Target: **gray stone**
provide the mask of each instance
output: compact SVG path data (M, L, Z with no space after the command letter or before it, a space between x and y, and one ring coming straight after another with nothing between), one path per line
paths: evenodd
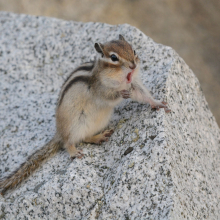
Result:
M70 160L67 152L62 151L45 163L18 188L7 193L4 197L0 197L0 218L5 219L216 219L220 218L220 166L220 131L203 95L198 80L189 68L173 49L156 43L137 29L128 25L113 26L99 23L83 23L66 21L50 18L11 14L0 12L0 133L1 137L0 154L0 176L4 177L13 171L31 154L50 140L55 132L55 108L58 95L61 85L70 72L81 63L95 59L96 53L93 46L95 42L103 42L117 38L119 33L124 35L127 40L132 44L142 61L141 68L143 81L156 98L167 100L172 112L166 115L164 110L154 111L149 106L126 100L116 108L109 126L116 130L108 142L101 145L80 144L86 156L82 159Z

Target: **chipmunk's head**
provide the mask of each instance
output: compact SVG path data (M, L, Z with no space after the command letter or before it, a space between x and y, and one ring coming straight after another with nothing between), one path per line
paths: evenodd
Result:
M101 79L103 83L107 86L120 89L123 88L128 87L128 86L132 81L134 74L138 72L139 63L139 59L135 51L136 50L133 50L131 45L126 41L122 35L119 35L119 40L115 40L108 42L104 44L99 43L95 43L95 48L96 50L101 56L99 60L101 67L103 70L100 74Z

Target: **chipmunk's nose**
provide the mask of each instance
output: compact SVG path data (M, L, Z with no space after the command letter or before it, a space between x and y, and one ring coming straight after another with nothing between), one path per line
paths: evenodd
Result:
M135 69L136 68L136 64L134 62L131 67L130 65L129 68L131 69Z

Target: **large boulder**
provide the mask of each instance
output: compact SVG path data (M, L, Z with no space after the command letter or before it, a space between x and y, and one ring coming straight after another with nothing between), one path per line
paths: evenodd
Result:
M150 106L126 100L116 108L109 126L116 130L108 142L101 145L79 144L86 156L82 159L70 160L67 151L62 151L45 163L18 188L7 193L4 197L0 196L0 218L5 219L216 219L220 218L220 165L220 131L201 90L199 82L191 70L172 48L158 44L134 27L127 25L112 26L100 23L81 23L50 18L19 15L1 12L0 17L0 133L1 137L0 160L0 177L6 176L18 167L28 156L41 147L52 138L55 132L55 109L58 95L61 85L70 72L81 63L95 59L94 43L116 39L120 33L131 43L141 59L141 69L143 81L156 98L166 100L172 112L167 114L163 110L155 111L151 110ZM133 150L129 153L128 148Z

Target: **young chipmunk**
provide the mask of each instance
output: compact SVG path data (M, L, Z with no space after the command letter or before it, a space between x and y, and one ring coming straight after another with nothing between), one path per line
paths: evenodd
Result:
M95 43L95 49L101 56L94 62L86 63L78 67L66 80L62 86L56 109L56 133L52 140L39 150L32 155L13 173L0 181L0 188L2 195L8 190L17 186L21 181L29 176L35 169L39 167L44 160L57 152L60 148L64 147L72 157L83 158L82 150L77 149L76 146L79 142L85 142L98 144L104 141L107 141L113 132L113 130L106 130L100 133L108 124L113 112L114 107L124 99L130 98L136 101L150 104L152 108L164 108L166 112L170 111L165 103L154 99L142 83L139 76L139 68L140 60L130 44L126 41L122 35L119 35L119 40L114 40L103 44L99 43Z

